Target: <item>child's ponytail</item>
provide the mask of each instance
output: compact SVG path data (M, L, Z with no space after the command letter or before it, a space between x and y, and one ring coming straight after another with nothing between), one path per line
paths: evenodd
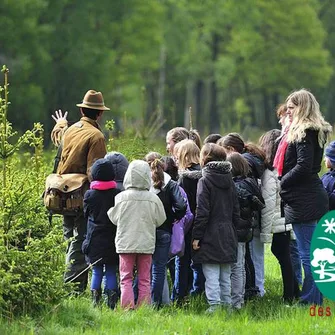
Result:
M156 159L151 162L150 167L151 168L153 184L154 188L159 189L161 189L164 185L164 176L163 163L158 159Z

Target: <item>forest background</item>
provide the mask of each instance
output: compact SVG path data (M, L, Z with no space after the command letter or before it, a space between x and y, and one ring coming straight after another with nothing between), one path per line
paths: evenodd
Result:
M292 90L304 87L311 90L315 94L328 121L334 123L335 51L335 2L330 0L205 0L168 0L150 1L132 0L118 1L102 0L98 2L85 0L78 1L70 0L0 0L0 64L6 64L10 71L10 91L16 92L11 97L9 120L21 131L31 128L34 122L41 122L44 126L47 145L53 122L50 116L56 109L69 110L71 122L79 118L75 104L80 102L87 89L95 89L103 92L106 104L111 108L111 114L105 113L105 117L115 119L115 133L135 128L142 137L155 136L158 130L164 138L165 131L175 126L189 126L188 107L192 107L193 126L204 136L212 132L240 131L247 138L256 130L265 130L278 127L274 109Z
M76 105L89 88L103 91L106 104L112 111L103 113L108 149L122 151L129 160L140 158L150 150L164 151L164 138L167 130L175 126L190 125L188 109L192 107L192 122L203 137L212 132L240 131L246 139L252 139L265 130L279 126L274 111L293 89L308 88L315 94L328 121L334 124L335 48L335 2L330 0L146 0L81 1L67 0L0 0L0 65L6 64L10 71L3 67L4 82L0 88L0 334L54 334L99 333L146 334L166 333L177 334L218 333L218 328L227 333L325 334L334 332L335 303L326 299L325 306L331 307L332 317L310 317L310 307L284 306L281 300L281 282L278 264L267 247L266 265L267 295L263 300L248 304L242 313L225 317L219 315L211 319L205 317L206 301L192 302L183 309L167 308L154 315L149 307L132 314L93 309L88 295L78 299L65 298L72 287L63 285L64 257L66 245L63 240L61 217L54 217L51 223L41 199L46 176L52 169L54 150L50 150L50 132L54 122L50 116L56 109L68 110L70 122L80 117Z

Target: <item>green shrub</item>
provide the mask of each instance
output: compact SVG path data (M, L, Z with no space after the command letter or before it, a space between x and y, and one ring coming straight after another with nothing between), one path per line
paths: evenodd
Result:
M3 310L4 309L12 315L34 313L43 310L58 301L64 295L64 291L62 277L64 260L63 255L62 238L59 234L59 227L54 227L43 238L37 239L32 238L26 246L24 251L17 248L11 248L7 251L2 248L1 252L0 275L2 276L0 289L1 297L0 303Z
M49 224L47 214L41 199L49 163L43 161L43 127L39 124L35 124L33 129L28 131L19 137L7 119L8 99L8 89L7 76L8 71L4 66L5 78L5 86L0 89L0 166L1 170L0 187L0 300L1 315L11 316L24 313L34 313L59 300L64 294L62 275L64 268L64 252L65 248L62 237L62 229L59 221L55 220L53 227ZM28 153L22 154L19 149L24 149Z

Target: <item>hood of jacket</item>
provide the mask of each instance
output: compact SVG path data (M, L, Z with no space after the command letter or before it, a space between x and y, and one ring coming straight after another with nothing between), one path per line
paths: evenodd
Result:
M232 183L232 177L230 171L231 173L232 166L230 162L226 161L212 161L208 163L207 163L203 169L202 171L202 175L214 185L217 187L225 189L231 187Z
M125 174L129 165L129 163L127 159L122 153L116 152L110 152L105 155L105 158L109 160L113 165L115 173L115 181L119 182L123 182Z
M96 160L92 166L90 171L91 175L93 181L110 181L114 180L115 177L114 168L111 162L105 158L101 158L101 159Z
M184 177L195 180L199 180L202 176L202 172L201 168L199 164L194 164L188 169L179 171L179 178L183 178Z
M129 165L125 175L123 184L125 189L126 190L130 188L134 188L142 190L149 190L151 186L151 171L148 163L144 161L140 160L133 160Z
M263 160L258 156L254 154L248 153L242 153L243 157L247 160L251 171L251 175L257 179L260 179L263 174L265 170L265 164Z
M233 179L235 183L236 189L238 193L241 198L249 198L253 196L254 195L258 197L263 203L264 201L261 192L261 190L257 182L254 178L250 177L241 177L237 176L239 177L234 177Z

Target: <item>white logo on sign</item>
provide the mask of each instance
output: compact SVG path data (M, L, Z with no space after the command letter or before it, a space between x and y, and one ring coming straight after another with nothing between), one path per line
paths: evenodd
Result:
M314 273L317 273L319 276L319 280L314 280L317 282L330 282L335 281L335 266L331 266L325 267L329 264L331 264L335 263L335 259L334 250L329 248L325 248L321 249L320 248L316 248L313 252L313 258L310 264L314 267L320 267L320 270L314 270ZM325 238L319 238L322 239L327 239Z
M326 218L325 222L326 223L321 225L324 227L328 227L325 229L325 233L329 233L330 234L334 233L335 235L335 219L333 218L332 217L330 223Z

